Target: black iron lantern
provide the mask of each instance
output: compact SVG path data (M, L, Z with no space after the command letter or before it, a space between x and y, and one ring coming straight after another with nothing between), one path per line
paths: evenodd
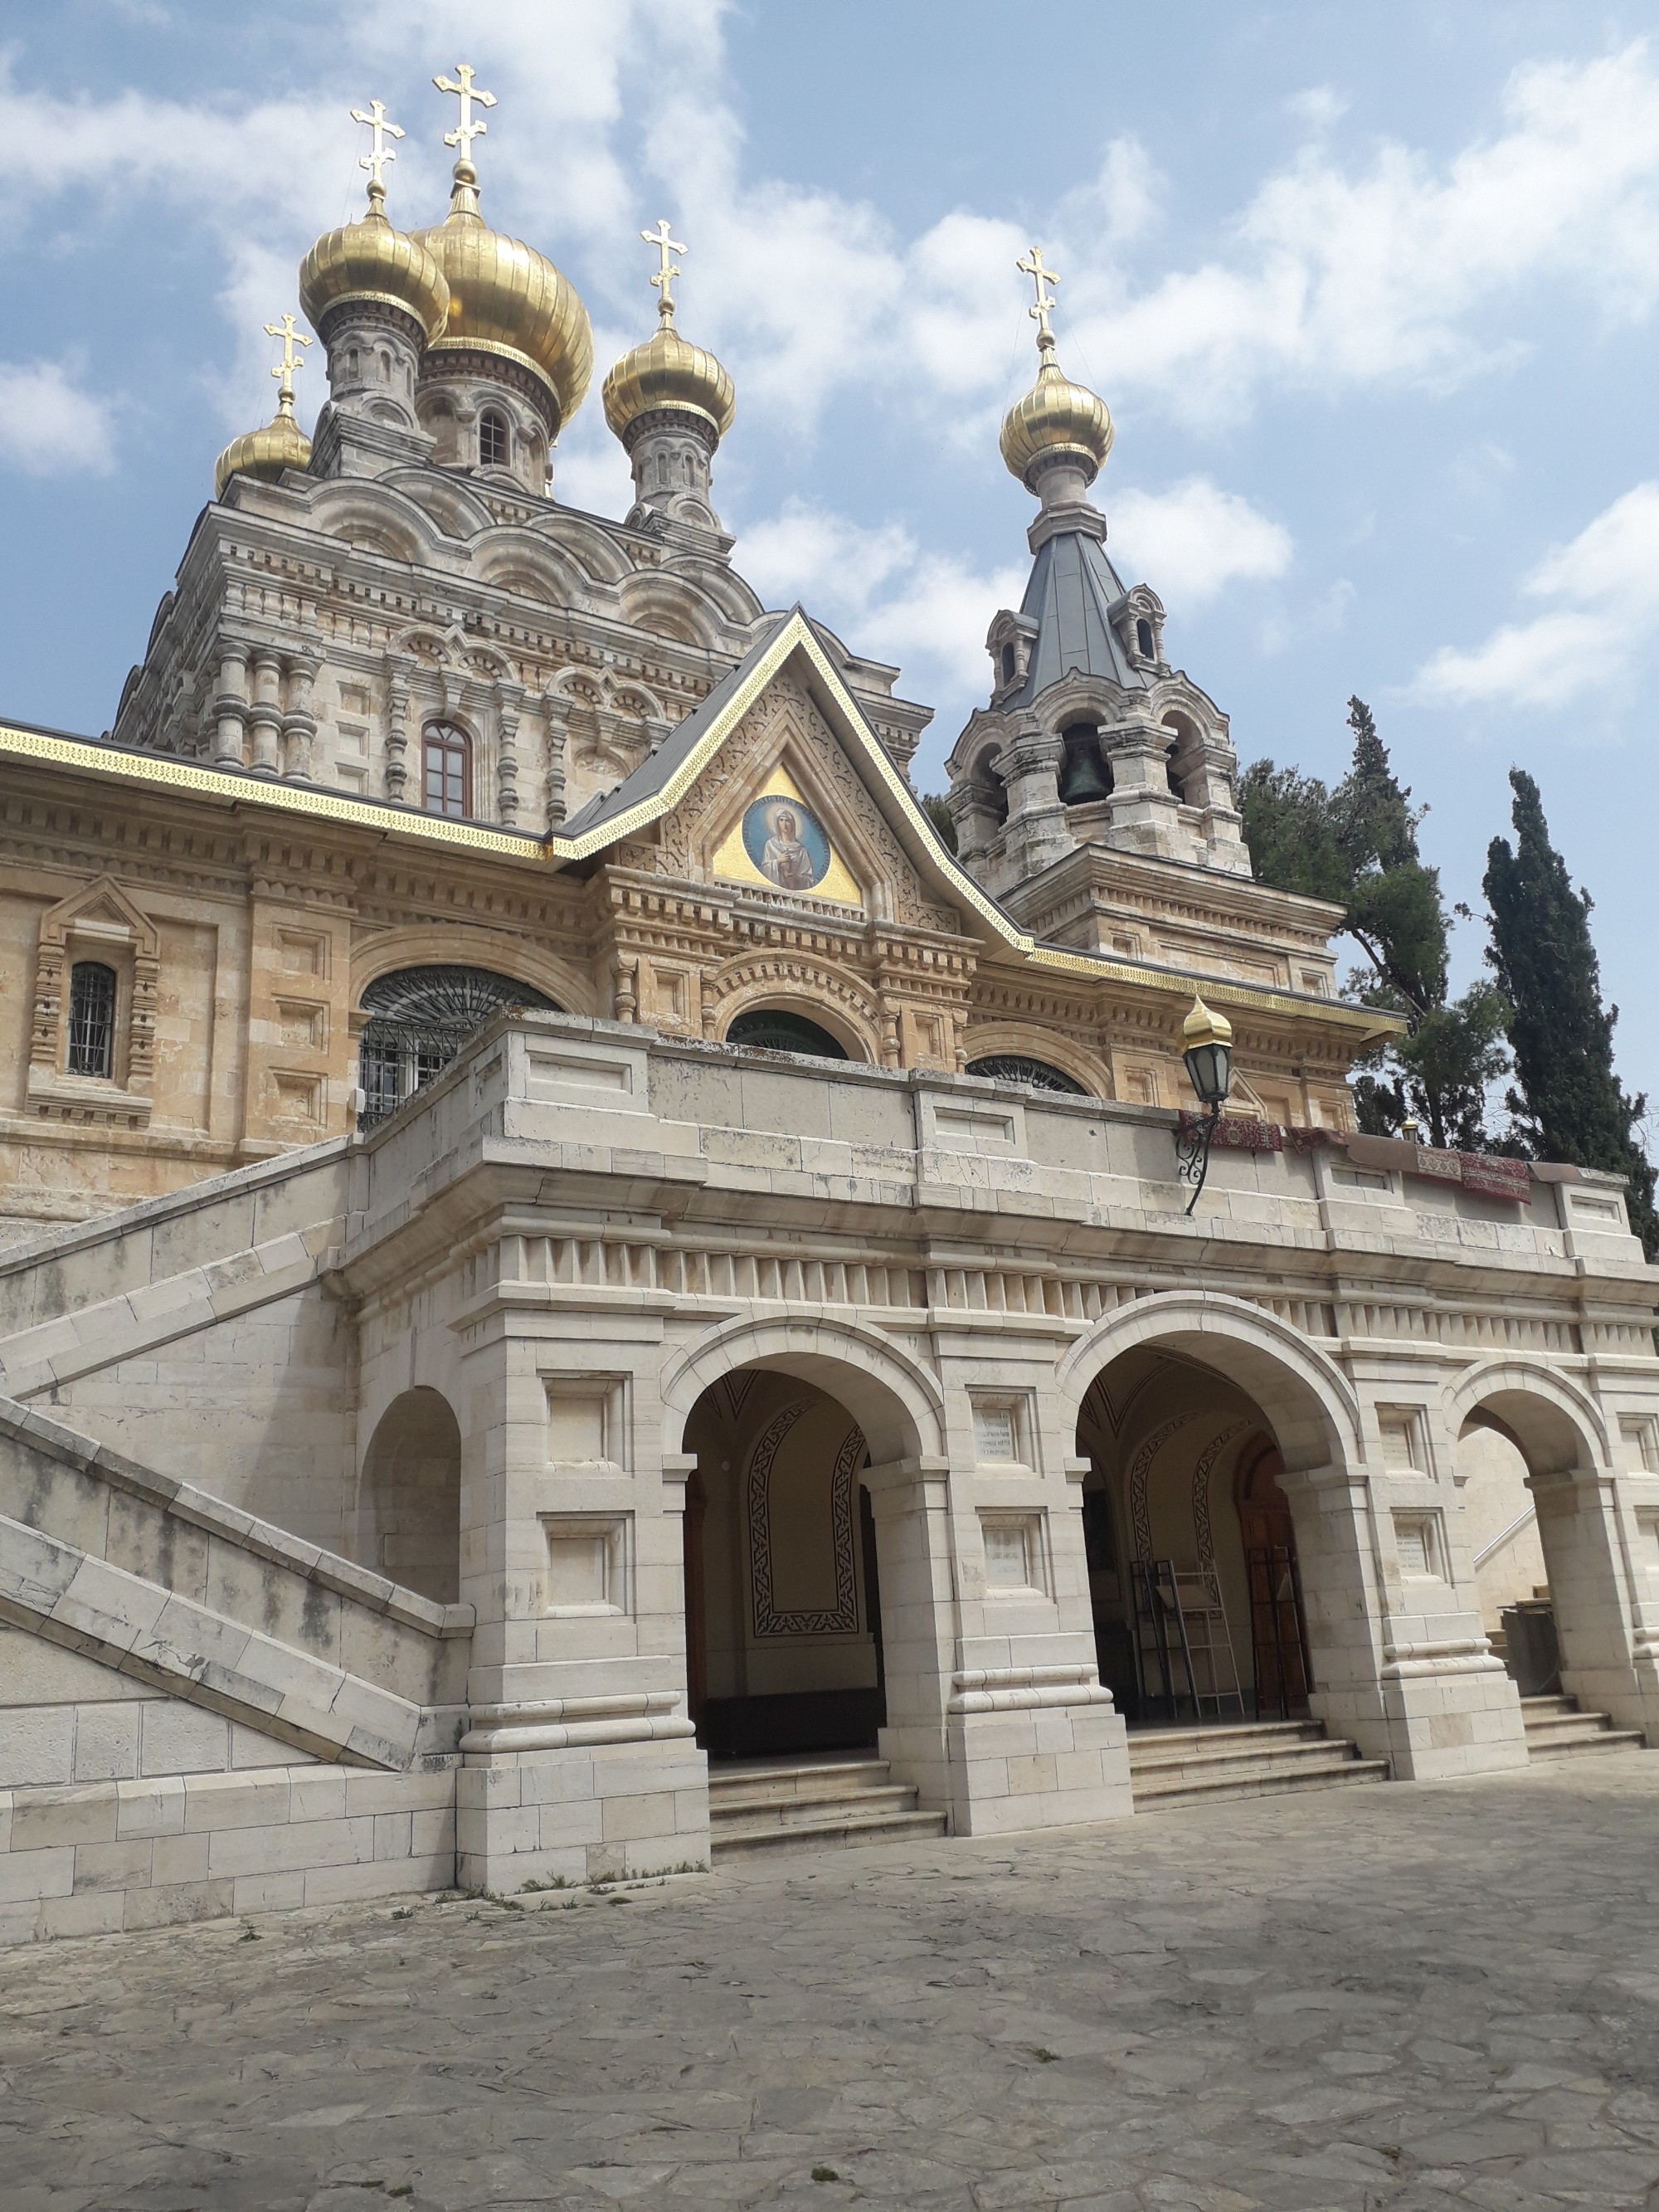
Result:
M1204 1187L1212 1142L1231 1088L1232 1028L1224 1017L1215 1015L1197 996L1183 1025L1183 1060L1205 1118L1195 1125L1188 1120L1176 1135L1180 1176L1195 1186L1186 1212L1190 1215Z

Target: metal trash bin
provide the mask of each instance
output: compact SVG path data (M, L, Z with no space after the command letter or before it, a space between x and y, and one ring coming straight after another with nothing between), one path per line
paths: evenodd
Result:
M1547 1600L1522 1601L1502 1609L1500 1617L1506 1642L1506 1667L1523 1697L1558 1694L1560 1689L1559 1644L1552 1601Z

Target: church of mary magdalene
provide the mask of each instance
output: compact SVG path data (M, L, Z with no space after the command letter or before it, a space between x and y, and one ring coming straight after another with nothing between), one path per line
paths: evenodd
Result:
M230 445L106 734L0 730L0 1931L15 1940L460 1885L497 1892L638 1876L804 1838L1024 1832L1218 1791L1495 1773L1577 1741L1659 1739L1659 1303L1613 1179L1358 1135L1346 1077L1388 1021L1338 995L1332 909L1252 880L1226 716L1185 672L1156 592L1117 574L1093 489L1113 439L1107 407L1059 365L1048 268L1033 251L1038 370L1002 428L1001 457L1035 501L1022 605L988 610L988 692L949 753L951 851L917 800L909 770L928 713L805 607L769 611L741 576L712 479L736 406L728 372L679 331L671 227L655 228L657 328L604 376L601 401L635 486L621 520L560 504L550 460L592 370L588 315L549 258L489 227L478 190L483 93L461 69L450 208L432 228L393 227L377 104L366 211L305 257L274 420ZM294 414L294 370L325 365L329 394L311 440ZM1188 1066L1231 1074L1224 1111L1207 1124Z

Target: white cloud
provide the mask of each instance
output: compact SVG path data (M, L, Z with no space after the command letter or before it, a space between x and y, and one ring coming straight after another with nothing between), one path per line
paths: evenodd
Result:
M905 672L901 688L907 696L938 700L941 728L947 742L969 705L988 691L989 674L983 640L997 607L1018 605L1025 580L1023 570L1012 567L980 573L958 558L927 551L902 523L865 527L843 516L791 500L777 515L743 529L743 571L770 605L787 605L799 599L860 653L898 664Z
M115 465L112 415L108 402L78 387L61 364L48 361L28 363L0 363L0 460L30 477L52 477L76 473L108 474Z
M1659 481L1639 483L1595 518L1569 544L1553 550L1524 580L1526 596L1549 604L1530 621L1507 623L1471 650L1443 647L1419 670L1413 688L1414 696L1429 705L1561 707L1587 694L1619 690L1659 638Z
M1236 580L1267 581L1285 574L1292 562L1294 546L1290 533L1237 495L1225 492L1206 477L1193 476L1161 494L1130 488L1116 490L1107 503L1115 541L1120 542L1134 566L1173 611L1197 606Z

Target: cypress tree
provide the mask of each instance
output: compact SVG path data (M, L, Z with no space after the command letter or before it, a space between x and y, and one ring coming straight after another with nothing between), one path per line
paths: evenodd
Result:
M1650 1260L1659 1252L1659 1217L1654 1209L1655 1170L1636 1133L1647 1102L1627 1096L1613 1069L1612 1040L1619 1009L1602 1005L1598 960L1589 928L1592 900L1572 885L1563 859L1551 843L1538 786L1527 773L1512 769L1514 846L1500 836L1491 842L1483 887L1492 914L1491 963L1510 1011L1508 1029L1518 1085L1507 1097L1520 1144L1530 1155L1620 1174L1627 1177L1630 1219Z

